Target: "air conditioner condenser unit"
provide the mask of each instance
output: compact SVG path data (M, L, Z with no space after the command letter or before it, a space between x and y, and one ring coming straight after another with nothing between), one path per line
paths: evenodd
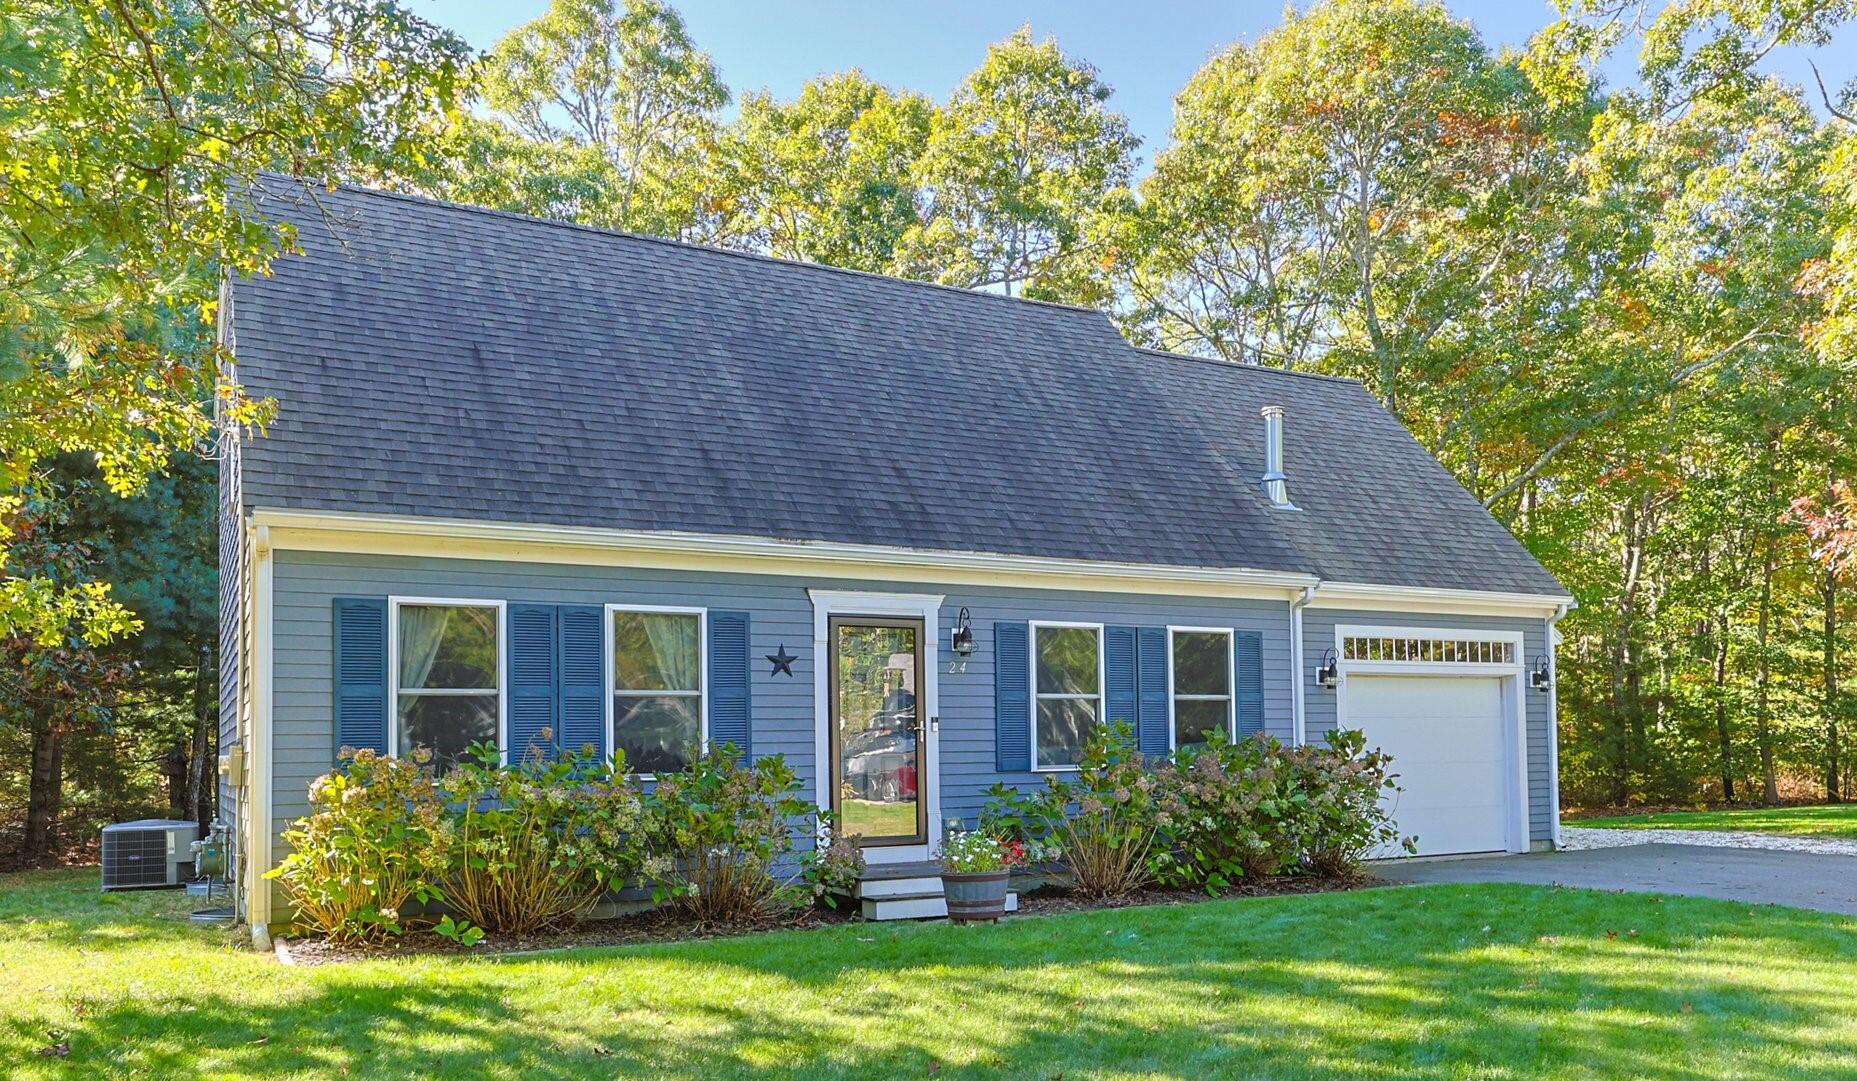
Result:
M197 839L198 827L193 821L148 819L110 825L103 828L101 841L102 887L103 891L181 886L191 877L194 857L191 845Z

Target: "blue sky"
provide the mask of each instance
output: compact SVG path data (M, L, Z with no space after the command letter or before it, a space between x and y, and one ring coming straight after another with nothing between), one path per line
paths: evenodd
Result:
M1116 92L1111 104L1127 116L1142 141L1144 163L1165 142L1174 94L1209 55L1236 40L1251 40L1281 21L1282 0L1188 0L1144 4L1135 0L864 0L672 0L685 17L694 40L713 55L733 91L767 89L789 98L812 76L858 66L875 79L942 98L979 62L987 45L1029 22L1039 35L1054 34L1066 50L1093 63ZM474 46L487 50L504 32L546 10L548 0L405 0L416 13L461 33ZM1491 45L1520 44L1555 16L1545 0L1452 0L1450 8L1473 22ZM1857 75L1857 34L1847 29L1840 39L1811 53L1833 88ZM1817 102L1804 52L1772 56L1765 67L1807 87ZM1633 59L1619 56L1611 77L1629 79Z

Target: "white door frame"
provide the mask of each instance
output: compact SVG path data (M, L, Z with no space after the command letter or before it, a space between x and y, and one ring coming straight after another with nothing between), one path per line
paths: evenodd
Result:
M813 606L816 801L821 810L831 809L831 710L829 622L833 616L864 616L921 619L924 683L918 720L922 775L919 779L919 797L924 801L927 825L927 844L870 847L863 851L868 864L929 860L942 834L942 810L940 800L938 657L942 595L808 589Z
M1504 752L1508 767L1505 778L1505 795L1509 808L1504 833L1507 850L1515 854L1529 851L1526 707L1526 688L1523 634L1518 631L1461 630L1435 627L1336 625L1334 646L1339 676L1336 692L1336 728L1347 727L1348 675L1404 675L1434 678L1500 677L1502 681ZM1511 643L1513 662L1506 664L1418 661L1346 660L1345 639L1350 636L1471 640Z

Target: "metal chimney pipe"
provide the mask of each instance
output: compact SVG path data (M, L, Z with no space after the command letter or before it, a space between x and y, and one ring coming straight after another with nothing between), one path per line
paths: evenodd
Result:
M1273 506L1288 509L1296 509L1289 499L1287 491L1287 477L1284 471L1284 434L1283 421L1285 410L1281 405L1267 405L1260 410L1265 426L1265 470L1261 482Z

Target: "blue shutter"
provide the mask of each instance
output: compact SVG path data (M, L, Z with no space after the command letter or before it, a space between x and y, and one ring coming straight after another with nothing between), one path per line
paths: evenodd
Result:
M1103 641L1105 684L1105 712L1103 720L1110 724L1124 723L1138 729L1136 694L1136 628L1122 626L1109 626L1104 629Z
M1140 628L1138 635L1138 731L1140 751L1151 756L1166 756L1171 750L1169 665L1169 636L1166 628Z
M732 742L740 751L740 759L744 764L752 760L751 733L752 727L749 655L750 619L748 612L711 611L708 615L708 681L709 741L713 747Z
M559 688L557 745L565 752L580 752L589 748L603 760L607 753L604 609L597 605L562 605L556 611L557 654Z
M552 605L512 603L507 605L509 687L506 759L512 763L553 757L555 746L557 685L555 609Z
M1236 710L1238 739L1264 734L1263 686L1261 664L1261 635L1256 632L1242 632L1235 635L1234 644L1236 668Z
M335 598L333 613L334 635L335 736L338 748L368 749L387 754L388 703L387 696L387 600L383 597Z
M1032 769L1030 744L1031 702L1029 662L1029 624L1024 622L995 622L994 627L995 664L996 764L1000 772L1023 772Z

